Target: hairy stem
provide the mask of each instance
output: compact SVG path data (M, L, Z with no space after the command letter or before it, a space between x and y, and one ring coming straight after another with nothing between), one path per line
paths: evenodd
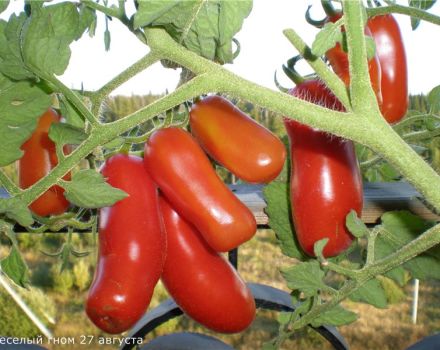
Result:
M312 54L310 49L307 45L296 32L292 29L287 29L283 31L283 32L286 37L304 58L307 62L315 71L324 82L341 102L347 110L351 110L351 105L347 91L346 87L340 78L331 70L329 68L321 58L317 57Z
M3 170L3 169L0 168L0 182L2 185L7 191L11 196L19 194L21 191L21 189L17 187L13 181L7 176Z
M440 26L440 17L423 10L412 7L404 6L396 4L391 5L367 9L368 17L373 17L379 15L394 13L406 15L417 18L421 20L435 24Z

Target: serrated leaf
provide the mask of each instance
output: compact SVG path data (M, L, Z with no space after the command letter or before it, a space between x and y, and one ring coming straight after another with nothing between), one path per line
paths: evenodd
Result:
M2 260L0 262L1 271L7 275L12 281L21 287L25 288L29 282L28 273L28 268L21 255L15 245L13 245L10 252L8 256Z
M71 52L69 46L78 36L80 20L78 12L75 4L69 2L65 2L49 6L45 6L31 16L29 21L24 27L23 52L23 56L25 63L46 72L58 75L62 75L67 67L70 57Z
M86 30L88 31L91 36L93 36L94 32L94 26L96 22L97 19L95 10L94 10L87 6L83 4L80 5L79 18L78 31L76 40L78 40L83 34Z
M419 236L425 231L433 226L433 223L425 221L417 216L405 211L386 212L382 217L382 221L383 229L376 239L375 248L375 252L377 259L379 259L387 256L413 240ZM409 271L414 278L418 278L422 280L430 278L440 279L440 246L437 246L401 265L405 270Z
M333 308L321 314L312 321L311 324L314 328L324 325L340 326L344 325L349 324L356 321L358 317L356 313L350 311L345 309L342 306L338 305Z
M288 187L286 183L276 182L272 182L264 188L263 193L267 206L265 210L269 218L270 225L276 235L282 251L284 255L302 260L304 260L305 256L300 247L296 239L294 232L294 228L291 219L290 201Z
M0 213L3 213L9 218L20 224L22 226L30 226L34 221L31 213L26 204L17 197L12 198L0 198Z
M410 7L414 7L419 9L426 10L432 7L436 2L436 0L409 0L409 3L408 1ZM411 17L411 24L412 30L416 30L419 25L421 20L419 18Z
M5 77L0 75L0 137L2 141L0 148L0 166L8 165L21 157L23 153L20 149L21 145L29 138L36 127L38 118L45 112L50 105L50 96L36 86L31 85L29 82L23 81L14 83Z
M134 28L147 27L163 27L177 41L192 51L206 58L223 63L229 63L233 61L232 39L241 28L243 21L250 13L252 6L252 0L195 0L183 1L169 0L165 1L152 0L139 2L139 7L134 19Z
M312 54L317 56L321 56L325 54L328 50L334 47L337 43L342 41L342 37L341 26L331 22L327 22L321 30L317 35L312 45L312 50L311 48Z
M321 270L319 262L315 260L312 261L300 263L291 267L285 268L281 270L282 275L286 281L289 288L294 290L298 290L304 293L304 297L309 297L317 294L317 292L326 287L323 281L324 277L324 272Z
M58 145L77 145L83 142L88 137L86 133L82 129L69 124L63 123L53 123L49 130L49 138L53 141Z
M79 128L83 129L85 124L84 119L64 96L61 96L59 99L61 114L68 124L72 125Z
M28 17L23 13L18 16L13 14L7 22L0 20L0 72L14 80L21 80L34 77L33 73L27 69L23 60L21 49L21 35L25 23Z
M363 237L368 236L369 232L369 230L365 224L357 215L356 211L352 210L351 210L349 214L346 217L346 225L348 229L352 235L359 238Z
M440 109L440 85L435 87L429 92L429 93L427 97L430 108L430 112L433 113L437 113Z
M99 208L113 205L116 202L128 196L124 191L113 187L106 183L102 175L94 170L89 169L80 171L73 176L71 182L64 182L63 186L65 190L65 197L72 203L83 208Z
M350 299L357 302L362 302L367 303L374 306L378 308L387 308L387 301L386 294L383 288L381 283L376 279L372 279L362 286L357 290L350 295Z
M325 238L315 242L314 247L314 253L316 257L323 258L323 251L329 240L328 238Z

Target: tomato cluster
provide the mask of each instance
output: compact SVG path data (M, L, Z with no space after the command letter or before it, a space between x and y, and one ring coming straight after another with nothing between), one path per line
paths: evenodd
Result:
M164 128L154 132L145 144L144 158L120 154L109 158L101 171L109 184L126 192L129 196L111 207L100 209L99 254L97 270L88 295L86 309L89 318L100 328L109 333L120 333L132 327L148 307L155 285L160 277L171 296L186 314L206 327L219 332L229 333L242 331L251 324L255 316L255 303L252 293L233 267L220 253L232 250L251 238L256 233L256 222L252 213L230 190L221 180L214 170L206 153L213 156L222 165L251 182L266 182L277 176L282 169L286 152L280 140L221 97L211 96L196 103L190 114L193 136L185 130L175 127ZM240 149L252 147L252 153L246 154L221 146L229 142ZM230 128L227 141L217 131L225 127ZM259 140L253 140L256 134Z

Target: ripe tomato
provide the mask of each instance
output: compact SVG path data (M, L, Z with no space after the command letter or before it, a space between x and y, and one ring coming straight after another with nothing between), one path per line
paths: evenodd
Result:
M167 237L167 255L162 276L162 280L167 290L179 306L187 315L206 327L212 330L223 333L231 333L243 331L251 324L255 317L255 302L251 292L230 263L208 246L200 234L191 224L186 221L173 209L168 201L160 196L160 207Z
M126 192L129 196L119 201L112 206L100 209L99 246L99 255L96 273L87 297L86 306L87 315L99 328L108 333L120 333L127 330L135 324L145 312L149 304L156 284L162 271L165 256L166 244L159 212L157 188L144 168L142 158L120 154L108 159L101 171L109 184Z
M49 129L52 123L58 123L61 117L52 109L48 109L39 119L36 129L32 135L21 147L24 153L22 157L19 161L19 186L24 189L30 187L44 177L56 166L58 162L55 143L48 136ZM63 194L65 189L55 184L33 202L29 207L34 213L40 216L55 215L61 214L65 212L69 205ZM62 179L70 180L70 172ZM66 146L63 151L68 152L68 148Z
M207 153L214 159L242 180L252 183L267 183L274 179L282 170L286 155L285 147L279 139L270 131L256 122L223 97L212 95L198 102L194 105L190 113L191 132Z
M389 123L394 123L399 121L405 116L408 106L408 80L406 54L401 33L397 22L391 14L372 17L368 21L368 26L376 43L376 51L381 67L382 72L381 83L383 102L381 110L384 117Z
M189 133L179 128L171 127L158 130L152 134L145 145L144 160L145 167L159 187L179 213L196 227L210 246L216 251L225 252L235 248L242 243L252 238L256 231L256 221L251 211L231 192L214 171L206 155Z
M343 49L339 42L334 47L326 52L326 56L335 73L342 79L346 86L349 86L350 82L349 65L348 55ZM376 95L377 101L380 107L382 104L381 77L381 67L377 53L376 53L374 57L370 59L368 63L369 69L370 78L372 87ZM340 12L335 15L327 19L332 22L336 22L342 15ZM365 35L372 37L372 35L367 25L365 28Z
M303 250L309 255L314 256L313 248L315 242L324 238L330 239L322 252L326 257L338 255L350 245L353 239L345 224L346 216L353 208L360 216L363 202L362 183L353 143L302 124L290 119L285 118L284 122L289 137L291 154L291 169L290 190L292 209L292 216L298 240ZM330 108L342 111L343 106L323 83L317 80L308 80L291 90L290 94L299 98Z

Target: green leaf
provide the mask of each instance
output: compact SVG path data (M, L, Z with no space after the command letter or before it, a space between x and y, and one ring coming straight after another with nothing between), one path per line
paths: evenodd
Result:
M372 279L362 286L360 288L350 295L350 299L357 302L362 302L367 303L374 306L378 308L387 308L387 299L386 294L383 288L381 283L376 279Z
M4 12L7 8L9 6L10 0L1 0L0 3L0 13Z
M314 319L311 323L312 326L316 328L322 325L340 326L352 323L356 321L358 317L356 313L350 311L345 309L342 306L338 305L333 308L321 314Z
M31 65L47 73L53 73L57 75L62 75L67 67L70 57L71 52L69 46L78 36L80 22L78 12L75 4L69 2L65 2L49 6L45 6L31 16L29 21L24 27L23 52L24 61L27 65Z
M430 111L431 113L435 113L439 112L440 108L440 85L435 87L429 92L427 99L430 107Z
M139 7L134 19L134 28L159 26L165 28L174 39L192 51L206 58L223 63L230 63L233 59L232 39L241 28L243 21L249 14L252 8L252 0L190 0L186 1L168 0L149 0L139 2Z
M419 236L425 231L433 226L433 223L425 221L417 216L405 211L386 212L382 217L383 230L376 240L375 246L377 259L386 257L413 240ZM440 279L440 246L437 246L401 265L404 269L410 272L413 277L423 280L430 278Z
M409 0L409 6L424 10L430 9L436 2L436 0ZM413 30L417 29L420 23L420 19L413 17L411 17L411 25Z
M30 226L34 221L31 213L26 204L17 197L12 198L0 198L0 213L3 213L9 218L20 224L22 226Z
M28 70L24 63L21 50L21 35L25 23L28 17L23 13L18 16L13 14L7 23L1 20L0 23L0 72L14 80L21 80L35 77L34 74Z
M53 123L49 130L49 138L53 141L58 145L77 145L83 142L87 138L87 134L82 129L69 124L63 123Z
M285 325L289 323L291 319L292 315L292 312L280 312L278 315L277 319L279 324L281 325Z
M316 295L319 290L323 289L325 285L323 281L324 276L324 272L321 270L319 262L315 260L312 261L300 263L291 267L285 268L281 270L281 272L286 281L289 288L295 290L299 290L303 292L305 297Z
M324 259L323 255L323 251L329 240L328 238L325 238L315 242L314 247L314 252L315 256L319 258Z
M106 183L102 175L94 170L89 169L80 171L73 176L71 182L63 182L63 186L66 191L64 196L72 203L83 208L99 208L113 205L116 202L128 196L124 191L112 187Z
M59 101L60 106L61 114L68 124L83 129L85 124L84 119L64 96L60 96Z
M5 77L0 75L0 138L2 141L2 146L0 154L0 166L8 165L21 157L23 153L20 149L21 145L29 138L36 127L38 118L45 112L50 105L50 96L36 86L31 85L30 83L25 81L14 83Z
M97 18L95 10L94 10L87 6L83 4L80 5L79 18L78 31L76 40L78 40L83 34L86 30L89 32L90 36L94 36L94 28Z
M305 256L300 247L296 239L294 232L294 228L291 219L290 201L288 187L286 183L278 182L274 181L265 187L263 191L267 206L265 210L269 218L271 228L272 228L276 235L282 251L284 255L302 260L304 260Z
M359 238L368 236L369 232L369 230L362 220L358 217L356 211L352 210L351 210L349 214L346 217L346 225L348 229L351 233L354 236Z
M13 281L18 285L24 288L26 287L29 281L28 274L28 268L20 253L15 245L13 245L9 254L7 257L0 261L0 266L2 271Z
M317 34L315 39L312 45L312 50L311 48L312 54L317 56L321 56L325 54L328 50L334 47L337 43L342 41L342 37L341 26L331 22L327 22L324 26L321 31Z

